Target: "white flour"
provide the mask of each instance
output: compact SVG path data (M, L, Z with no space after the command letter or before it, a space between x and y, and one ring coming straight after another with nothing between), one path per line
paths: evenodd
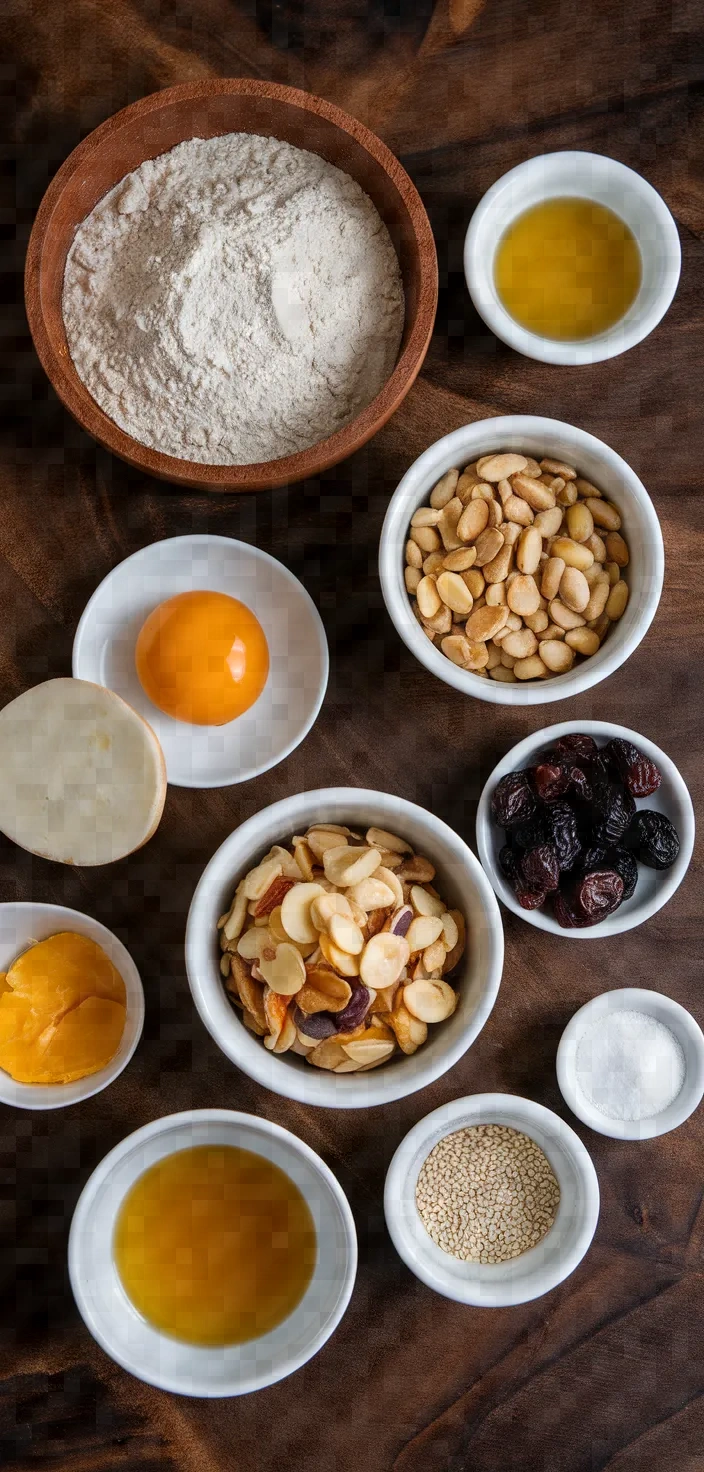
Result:
M374 398L394 368L403 329L404 299L398 262L389 234L372 202L355 181L317 155L270 138L235 133L209 140L193 139L140 166L105 196L80 226L68 256L63 291L63 312L70 352L79 375L106 414L137 440L164 453L203 463L246 464L298 452L340 429Z

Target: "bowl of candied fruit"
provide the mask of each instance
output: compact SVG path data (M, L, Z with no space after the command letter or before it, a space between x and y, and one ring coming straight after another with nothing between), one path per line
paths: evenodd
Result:
M480 859L499 899L518 916L541 929L575 938L604 938L632 929L651 917L667 903L684 878L691 859L694 837L694 814L688 790L673 761L651 741L636 732L607 722L561 723L534 734L512 748L494 770L482 792L477 815L477 840Z

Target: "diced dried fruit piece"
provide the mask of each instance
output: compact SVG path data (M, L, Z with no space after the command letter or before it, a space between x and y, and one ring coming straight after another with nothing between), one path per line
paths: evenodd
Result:
M336 1014L336 1022L339 1031L347 1032L357 1027L363 1022L369 1011L372 1001L372 993L364 984L356 983L353 987L350 999L344 1009Z
M523 879L530 888L549 892L558 888L560 875L560 868L555 848L548 844L543 844L524 853L521 863L520 868Z
M383 989L397 981L410 956L410 949L406 939L402 936L387 932L381 932L369 940L362 955L360 966L360 975L363 982L374 989Z
M582 928L592 923L585 917L577 912L567 895L559 890L553 897L553 914L562 928Z
M441 980L416 980L403 988L403 1003L409 1013L420 1021L427 1023L436 1023L445 1020L453 1014L457 1004L458 996L449 984Z
M661 785L661 775L655 763L643 755L634 744L622 738L612 738L605 747L605 754L613 763L629 793L634 798L644 798L654 793Z
M526 820L532 816L536 805L536 800L526 770L506 774L498 783L492 795L491 805L494 819L501 827L508 828Z
M303 1033L304 1037L312 1042L322 1040L331 1036L337 1031L337 1020L328 1012L320 1012L308 1015L304 1014L295 1004L292 1010L292 1018L298 1030Z
M647 866L659 870L664 870L672 866L680 852L680 841L678 833L671 821L663 814L647 809L637 813L627 832L625 842L637 855L638 859Z
M304 961L295 946L289 943L278 944L273 959L260 958L258 964L261 974L273 992L285 997L294 995L300 991L306 980L306 970Z
M337 986L337 991L333 992L328 988L324 991L312 984L310 977L296 995L296 1002L301 1011L308 1015L321 1012L340 1013L345 1009L351 999L352 991L349 983L342 978L335 976L334 980Z
M249 872L246 876L244 882L244 893L248 901L259 901L265 893L274 880L282 874L282 862L276 858L267 858Z

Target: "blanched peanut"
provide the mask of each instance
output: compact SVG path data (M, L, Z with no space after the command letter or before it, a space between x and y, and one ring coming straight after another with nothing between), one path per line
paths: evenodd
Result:
M405 548L405 558L407 565L419 570L422 566L423 558L421 550L416 542L409 539Z
M446 552L462 546L462 539L458 536L457 526L464 509L459 498L455 496L446 506L443 510L441 518L436 529L439 533Z
M580 626L584 624L585 620L582 615L568 608L560 600L556 599L550 603L549 610L551 620L566 631Z
M449 571L460 573L470 569L473 565L476 559L476 550L473 546L453 551L445 555L441 560L443 568Z
M523 621L521 616L510 610L507 617L505 627L506 631L518 631L523 625Z
M461 499L464 506L471 497L471 493L475 485L480 483L480 478L476 473L475 466L469 465L464 469L459 478L454 494Z
M420 547L423 552L427 553L438 551L441 545L441 542L436 529L432 527L417 527L411 529L410 538Z
M487 584L485 598L487 606L496 607L506 604L506 583Z
M431 507L442 510L454 496L459 479L459 473L457 469L450 469L437 483L431 492L429 498Z
M548 626L544 632L543 637L546 640L564 640L566 631L554 623L549 623Z
M407 590L410 595L414 595L422 578L422 574L419 568L412 566L406 566L404 574L405 585Z
M520 525L525 526L532 524L534 517L533 512L527 501L512 494L510 498L503 504L504 515L506 519L516 522Z
M548 614L544 609L540 608L536 613L528 615L524 615L524 621L527 627L535 633L538 634L543 632L547 629L549 622Z
M504 540L504 544L495 558L483 567L483 574L487 583L504 582L511 569L514 553L513 546Z
M619 581L620 575L620 569L617 563L613 562L607 562L604 567L604 571L608 578L610 585L613 585Z
M541 468L539 464L534 458L527 456L526 459L526 465L522 473L535 478L540 478L541 474Z
M584 576L577 568L567 566L563 574L560 583L559 593L560 599L568 608L577 613L582 613L589 603L590 597L590 588Z
M601 491L586 480L578 477L575 483L579 496L583 498L592 498L601 499L602 495Z
M541 469L545 472L562 477L565 481L576 479L577 473L575 469L569 465L563 462L549 458L543 458L540 462Z
M534 478L524 476L519 474L512 477L511 482L516 496L523 499L535 511L539 512L551 509L555 506L555 495L553 491Z
M558 505L566 508L572 506L577 500L577 491L573 481L565 483L559 480L560 489L556 493L556 498ZM553 481L553 486L559 483Z
M547 667L537 653L527 658L516 661L512 672L516 679L521 680L528 680L544 677L547 673Z
M489 674L491 679L501 683L513 683L516 679L513 669L509 669L500 664L490 670Z
M595 561L590 567L584 570L583 575L586 579L590 587L595 583L605 576L603 564L599 563Z
M451 634L442 639L441 648L444 655L459 667L467 667L470 656L470 643L463 634Z
M589 600L586 606L582 611L587 622L597 618L603 613L609 596L611 584L606 576L602 574L591 587Z
M485 588L485 581L481 571L473 568L462 574L463 579L472 595L475 600L482 596Z
M433 576L443 569L444 564L443 555L439 552L431 552L424 560L422 565L423 569L423 573L427 576Z
M488 648L487 670L491 670L500 664L502 653L501 649L492 643Z
M524 530L518 541L516 549L516 565L522 574L531 574L535 573L540 563L540 558L542 550L542 537L540 531L534 525Z
M538 653L545 666L553 673L563 673L571 669L575 658L574 650L567 645L565 641L551 640L543 640L538 647Z
M621 569L629 564L629 551L626 543L622 536L617 532L611 532L606 538L605 544L607 556L610 562L615 562Z
M620 618L624 612L628 602L629 594L629 589L625 581L619 580L611 589L605 608L605 613L609 620L614 621Z
M516 657L507 654L502 645L500 655L500 661L503 666L512 670L516 662Z
M490 508L494 502L493 487L485 482L479 482L472 486L471 492L469 500L482 499L486 501ZM467 504L466 499L463 504Z
M518 574L511 583L507 591L507 598L508 606L514 614L522 616L537 612L540 606L540 594L534 578L528 574Z
M486 644L483 640L470 641L470 653L467 665L468 669L476 673L483 672L488 663L488 649Z
M542 576L541 589L543 596L550 600L557 595L561 579L566 567L565 560L557 556L551 556L544 567Z
M435 509L421 506L413 515L411 519L411 527L417 527L436 526L442 516L442 510Z
M472 609L473 597L462 577L456 572L444 571L438 577L436 587L441 600L455 613L464 616L468 616Z
M594 522L591 512L585 503L577 502L568 508L566 515L567 527L570 536L576 543L586 543L594 530Z
M497 490L502 507L505 507L506 502L512 497L514 493L510 481L503 479L498 483Z
M535 653L538 647L538 641L534 633L528 628L523 628L518 631L508 633L502 642L502 655L506 654L517 660L526 658Z
M522 530L521 526L515 522L508 520L503 523L501 528L505 545L515 546L520 537Z
M593 532L586 540L585 544L592 552L596 562L604 563L607 555L604 540L595 532Z
M589 626L598 636L602 643L610 627L610 621L605 613L598 619L593 621Z
M542 537L548 539L557 535L562 524L563 515L560 506L548 510L540 512L536 515L534 523L535 527L540 531Z
M554 539L550 548L551 556L556 557L561 557L568 566L572 566L583 572L592 565L594 560L592 552L585 546L568 537L560 536Z
M442 601L438 591L435 579L426 575L421 580L416 591L416 595L419 609L423 617L427 619L434 617L440 610Z
M500 527L504 520L502 507L497 500L492 499L489 505L489 514L488 527Z
M517 453L506 453L486 456L477 461L477 473L486 480L495 483L525 469L527 462L525 456Z
M488 521L488 504L482 500L470 500L464 509L457 523L457 534L463 542L475 541L486 526Z
M596 653L600 646L599 636L595 631L586 627L581 627L567 632L565 636L565 643L579 654L587 657Z
M493 561L503 547L504 539L501 530L494 528L488 528L478 536L476 543L476 565L480 568Z
M482 608L473 610L467 622L466 629L467 638L471 641L485 642L495 636L505 625L508 615L508 608L505 606L493 607L486 606Z
M621 518L616 506L602 498L597 499L592 497L586 499L586 504L591 512L596 525L610 531L618 531L621 526Z
M450 609L446 606L441 604L439 612L431 618L423 619L423 623L429 627L433 633L445 634L450 632L452 621L452 615Z

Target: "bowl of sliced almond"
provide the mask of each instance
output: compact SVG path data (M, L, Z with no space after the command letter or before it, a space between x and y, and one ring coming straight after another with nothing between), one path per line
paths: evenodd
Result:
M406 1096L440 1077L462 1056L480 1032L495 1002L503 966L503 933L496 899L475 856L454 831L428 811L389 794L342 788L302 793L270 806L237 828L213 856L196 888L187 924L186 957L189 982L199 1015L224 1053L249 1076L285 1097L330 1107L366 1107Z

